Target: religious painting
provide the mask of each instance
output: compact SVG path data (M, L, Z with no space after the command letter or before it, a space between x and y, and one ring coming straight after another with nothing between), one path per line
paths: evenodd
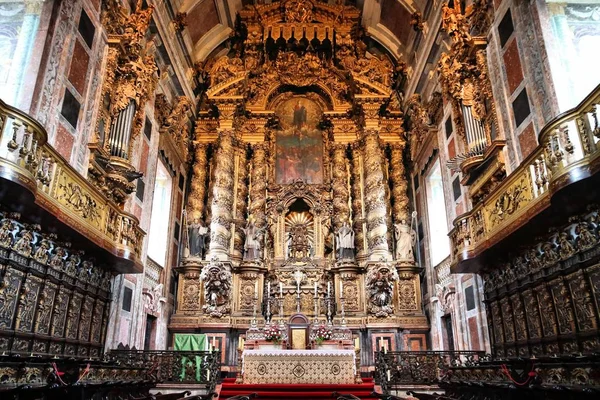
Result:
M278 131L276 137L276 184L287 184L301 180L309 184L319 184L323 182L323 151L322 132L317 128L317 124L321 117L322 112L318 104L307 97L301 96L288 99L279 104L275 111L281 122L282 130Z

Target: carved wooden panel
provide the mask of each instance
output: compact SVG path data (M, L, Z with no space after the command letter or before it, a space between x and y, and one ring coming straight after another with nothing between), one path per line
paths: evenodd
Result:
M25 274L18 270L8 267L4 267L6 268L0 289L0 328L11 329L14 327L15 316L15 312L17 305L22 282Z
M525 318L525 313L522 300L519 294L515 294L510 297L512 308L514 315L514 321L516 340L518 341L527 340L527 332Z
M597 327L597 319L595 313L593 301L593 294L589 283L581 270L568 276L567 278L574 305L578 331L582 332L595 330Z
M541 316L543 336L547 337L556 335L557 331L556 316L554 309L554 304L550 293L548 288L544 284L543 286L538 287L536 291L538 302L540 306L540 314Z
M17 311L17 315L16 330L26 332L32 331L38 296L43 281L41 278L28 274L20 295L19 304Z
M554 300L556 311L559 330L559 333L564 334L573 333L575 329L574 315L570 299L570 293L561 278L550 281L550 285Z
M105 304L102 300L97 300L94 307L94 311L92 314L91 333L91 337L90 341L96 343L100 343L102 331L102 321Z
M77 332L79 323L79 319L83 300L83 296L81 293L75 292L72 297L69 306L67 315L66 330L65 337L71 339L77 339Z
M57 285L51 282L46 282L46 283L39 298L35 327L34 331L37 333L46 335L50 333L50 323L54 302L57 292Z
M535 339L540 338L542 334L541 330L539 308L537 301L537 297L533 294L531 290L527 290L523 292L523 299L525 306L526 318L527 322L527 326L530 338Z
M59 289L59 293L55 302L52 320L52 336L63 337L68 306L72 292L73 291L66 289L63 285Z
M89 341L90 334L90 330L92 319L92 313L94 306L94 301L91 297L86 296L84 300L81 315L78 338L81 341Z

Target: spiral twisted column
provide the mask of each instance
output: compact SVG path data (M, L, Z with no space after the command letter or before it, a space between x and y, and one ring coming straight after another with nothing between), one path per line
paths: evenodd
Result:
M204 218L205 205L207 170L207 144L199 143L194 144L194 160L192 172L193 172L190 184L190 192L188 198L187 206L188 218L191 220Z
M382 166L383 162L383 156L379 141L378 131L375 129L369 129L365 131L365 147L364 151L365 159L364 163L365 177L365 187L364 196L365 196L367 227L367 237L369 252L369 258L372 260L380 260L383 256L386 260L390 258L389 248L387 239L386 200L385 179Z
M352 190L352 204L353 226L355 234L355 241L356 255L358 259L363 258L367 249L365 245L365 231L364 226L366 219L366 213L364 205L364 195L363 191L364 187L363 170L362 166L363 160L363 147L360 141L352 144L352 182L351 186Z
M214 157L214 174L212 192L210 234L210 244L207 260L216 257L221 260L228 260L231 235L231 223L233 215L234 187L234 162L235 150L233 144L233 136L234 134L232 130L222 130L219 134L217 148Z
M332 168L333 209L334 218L333 222L336 230L340 228L344 222L349 222L350 213L349 200L348 177L348 160L346 156L346 145L338 144L333 147L332 153L333 163Z
M393 233L393 226L391 208L391 198L390 175L390 163L385 154L383 153L382 166L384 173L385 202L387 232L386 237L389 249L393 249L394 238Z
M392 185L392 191L391 195L393 202L392 211L394 222L397 223L403 221L409 222L408 210L409 200L407 193L408 184L407 184L405 167L403 157L405 143L398 143L390 145L391 155L391 169L390 174Z
M246 221L248 190L247 182L248 176L248 165L246 148L244 147L236 149L235 164L235 170L236 178L234 191L236 195L234 201L235 229L234 234L233 251L232 255L234 259L242 260L244 249L244 238L242 229L244 228Z
M210 174L208 177L208 191L206 203L207 205L211 205L213 200L213 191L215 180L215 155L214 151L210 153L210 158L208 161L208 171ZM210 226L212 219L212 210L210 206L205 210L206 217L205 218L205 223ZM213 151L215 145L213 143Z
M254 219L256 228L261 228L265 226L266 222L265 210L266 200L267 178L267 154L268 144L263 142L264 143L258 143L253 146L253 152L251 165L249 213Z

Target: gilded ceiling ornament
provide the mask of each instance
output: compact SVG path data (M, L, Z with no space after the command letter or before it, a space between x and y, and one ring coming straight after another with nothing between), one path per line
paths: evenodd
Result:
M285 20L288 22L296 22L303 23L312 22L313 16L313 11L314 5L312 1L306 0L289 0L284 4L285 10Z
M324 68L317 55L310 53L305 54L303 58L292 52L287 53L280 53L275 63L281 83L298 86L306 86L314 84L320 77Z

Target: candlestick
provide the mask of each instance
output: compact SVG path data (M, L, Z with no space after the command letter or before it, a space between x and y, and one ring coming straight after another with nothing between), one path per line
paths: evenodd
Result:
M389 382L391 379L391 372L388 368L386 375L387 375L387 381Z
M279 284L279 292L281 299L283 296L283 287L281 281Z
M318 303L319 305L319 300L317 292L317 285L315 282L314 306L314 310L315 314L314 319L314 323L316 326L319 322L318 318L319 314Z
M297 313L300 313L301 311L301 304L300 287L300 281L297 281Z
M270 315L270 303L271 305L270 297L269 297L265 300L267 301L266 308L267 306L266 315L266 324L270 325L271 320Z
M331 287L331 282L328 282L327 291L327 296L330 297Z
M271 294L270 289L271 291L271 286L270 282L267 282L267 294L269 298Z
M284 297L280 296L279 303L279 320L280 318L279 327L282 332L285 328L285 326L283 318L283 298Z

